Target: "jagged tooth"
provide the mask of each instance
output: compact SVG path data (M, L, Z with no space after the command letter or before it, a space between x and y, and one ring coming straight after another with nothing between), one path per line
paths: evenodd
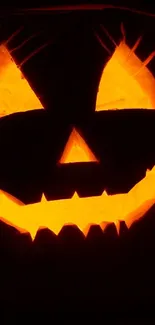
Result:
M114 222L116 227L117 233L119 236L120 232L120 222L122 221L118 220Z
M34 241L38 231L40 230L38 228L38 230L31 232L33 231L29 232L29 233L31 237L32 241Z
M102 194L102 196L105 195L103 196L108 196L108 194L105 189Z
M155 173L155 167L154 165L152 169L147 169L146 173L152 172L150 173Z
M128 224L127 220L124 221L127 228L129 229L130 227Z
M83 231L83 233L85 236L86 238L92 225L91 223L87 225Z
M46 197L44 193L42 193L41 202L47 202L47 201Z
M79 198L79 196L77 192L75 191L72 197L73 198Z
M104 222L100 223L100 226L103 232L104 232L105 229L109 223L110 222Z

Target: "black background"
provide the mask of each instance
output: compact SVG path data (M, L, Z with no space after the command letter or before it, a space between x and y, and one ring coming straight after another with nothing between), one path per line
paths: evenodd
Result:
M23 30L7 44L10 50L17 46L34 33L39 34L19 50L13 53L13 57L18 65L35 49L46 42L52 41L47 47L35 55L22 66L22 71L43 104L45 110L14 114L0 119L0 188L15 196L27 204L40 201L43 191L48 200L71 197L76 189L81 196L100 195L105 188L109 194L126 192L145 175L146 169L155 166L154 132L155 112L150 110L138 110L112 111L95 113L95 102L101 74L109 56L96 39L94 29L98 32L112 53L114 52L114 46L100 28L100 23L105 25L117 44L122 38L120 26L123 21L127 42L132 47L142 34L143 38L136 52L140 59L144 60L155 48L155 17L138 14L123 10L109 9L102 11L71 11L56 13L15 15L17 8L8 8L4 6L1 10L1 41L7 40L12 33L23 25ZM116 233L115 227L110 226L104 235L98 227L92 228L86 240L77 229L64 228L58 237L47 231L40 231L32 245L29 235L20 235L16 230L1 223L0 227L1 255L1 290L0 297L6 318L9 313L26 313L33 310L38 315L42 312L50 312L52 316L74 318L85 317L89 318L102 316L105 321L124 317L125 321L137 316L143 318L147 313L153 318L155 292L154 271L154 236L155 224L153 220L154 207L145 218L128 230L123 223L120 238ZM72 127L76 127L99 159L101 164L76 164L72 166L58 166L57 164ZM153 5L144 3L132 5L130 1L130 6L146 11L155 12ZM147 66L155 76L155 59Z

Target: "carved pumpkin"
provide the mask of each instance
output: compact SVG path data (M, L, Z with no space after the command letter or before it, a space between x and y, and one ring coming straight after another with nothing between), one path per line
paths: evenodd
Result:
M1 300L7 304L7 316L11 308L21 310L28 307L34 311L52 309L58 314L64 311L70 314L76 310L80 312L90 311L107 311L109 320L112 311L131 314L131 306L142 311L150 305L154 297L154 267L151 254L154 254L154 202L155 198L154 187L155 170L154 131L155 116L154 105L154 74L152 69L146 64L153 55L142 58L136 53L139 43L133 35L134 41L129 47L128 39L121 38L107 57L102 46L103 42L100 34L100 45L87 22L77 32L77 26L70 30L65 42L61 39L57 45L52 46L49 56L46 52L32 56L28 54L30 60L26 60L18 53L19 43L0 48L1 63L0 72L1 89L0 104L0 148L1 152L0 167L0 214ZM80 229L64 226L72 223ZM37 231L41 227L48 228L53 231L44 230ZM29 232L34 241L32 242L29 235L24 232ZM88 234L86 239L82 232ZM118 237L114 224L119 232Z
M155 202L154 184L155 172L154 166L151 171L147 171L146 176L136 184L126 193L110 195L105 190L97 196L81 197L76 193L78 189L74 188L75 192L72 197L56 200L47 201L44 194L40 203L29 204L25 206L20 202L1 191L1 218L21 230L30 232L33 238L40 227L46 227L58 234L64 225L69 224L73 224L79 227L79 229L87 233L91 224L97 224L101 226L103 230L108 222L114 222L119 228L119 221L124 221L128 227L135 221L145 214ZM134 52L138 43L131 50L123 40L116 49L114 53L107 63L102 73L97 96L96 107L96 111L92 114L97 116L101 112L109 109L140 108L145 108L152 109L155 104L154 94L155 80L153 76L146 66L146 63L143 64ZM20 71L11 57L8 50L2 44L1 49L1 76L3 93L1 106L5 105L2 115L7 115L12 112L27 111L32 107L36 109L41 109L41 103L34 94L27 82L21 75ZM69 176L71 164L75 163L75 169L73 165L73 174L79 168L86 170L90 164L94 170L101 164L99 154L97 158L77 130L73 127L67 143L61 156L57 164L57 175L63 177L63 168L62 164L66 164L67 176ZM20 97L18 95L19 90L22 94L22 98L21 107L18 102ZM86 123L92 122L88 119ZM80 168L77 164L82 164ZM10 102L8 94L10 94ZM104 174L104 170L100 172Z
M30 232L33 238L40 227L47 227L57 234L65 224L76 224L82 231L86 231L91 224L99 224L104 229L107 222L115 222L116 226L119 220L124 220L128 226L134 221L144 215L154 203L155 199L154 190L154 181L155 173L153 168L145 177L126 194L108 195L106 191L98 196L81 198L75 193L72 198L66 198L62 200L47 201L44 195L40 203L24 206L22 204L1 191L1 213L2 219L18 228ZM136 108L154 108L154 95L155 79L149 70L142 63L134 53L135 48L131 49L122 41L108 62L103 71L100 82L96 105L96 112L109 109ZM1 49L1 76L3 93L1 106L5 106L0 115L6 115L12 112L27 111L32 107L37 109L41 108L41 104L29 86L27 82L22 76L14 61L13 62L8 50L2 44ZM74 127L59 162L61 164L69 164L67 168L71 168L70 163L87 163L84 168L92 162L99 164L99 161ZM18 98L17 91L22 93L23 104L17 102ZM9 103L8 92L11 94ZM117 74L112 74L114 70ZM61 170L61 166L56 167ZM55 215L54 220L51 216ZM81 217L79 220L79 213Z

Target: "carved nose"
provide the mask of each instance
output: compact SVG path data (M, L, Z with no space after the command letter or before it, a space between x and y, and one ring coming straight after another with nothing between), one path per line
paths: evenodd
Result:
M85 141L76 130L74 127L70 135L59 162L62 164L69 163L88 162L98 162L97 158L95 156Z

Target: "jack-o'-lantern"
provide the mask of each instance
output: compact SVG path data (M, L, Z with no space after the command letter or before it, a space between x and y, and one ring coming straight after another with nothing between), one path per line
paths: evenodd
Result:
M114 222L119 229L119 221L123 220L128 227L136 220L143 216L155 202L154 183L155 171L153 166L148 162L142 172L138 175L138 160L132 171L136 176L137 182L127 182L123 192L114 189L114 193L110 193L111 181L115 168L119 169L119 187L125 178L126 179L124 166L117 166L117 152L113 152L116 161L111 161L111 140L110 135L106 135L107 129L111 134L110 127L115 128L114 124L118 122L116 118L124 115L126 119L134 110L139 109L141 116L155 107L155 97L154 93L155 79L147 66L155 54L151 54L143 63L134 52L141 41L139 39L131 49L124 38L116 47L113 54L109 58L104 67L100 78L95 107L95 112L85 117L85 122L72 123L67 132L69 138L65 137L64 148L62 144L53 167L51 184L48 190L44 178L40 177L42 184L41 202L38 198L33 202L22 203L18 194L14 195L13 191L8 191L4 175L1 176L1 219L22 231L29 231L33 238L40 227L47 227L57 234L65 224L74 224L82 231L87 233L91 224L99 224L103 230L108 222ZM0 75L1 83L1 99L2 133L7 131L7 122L9 128L13 128L12 133L17 126L18 115L9 115L13 113L22 112L27 115L26 111L34 109L40 110L41 118L52 121L52 117L45 112L40 101L20 71L21 63L18 68L11 56L11 51L5 45L1 45L0 51L1 59ZM9 157L10 153L5 153L4 160L10 162L12 170L17 168ZM31 128L30 124L36 119L30 111L27 133ZM21 153L27 160L27 168L31 163L31 159L25 156L22 144ZM39 174L34 172L33 177L39 184ZM15 177L16 171L13 177L8 170L8 182ZM113 179L117 189L118 179ZM32 180L29 174L29 188ZM39 146L41 141L41 135L38 139ZM132 132L136 131L132 124ZM7 120L6 115L12 116ZM18 165L18 172L22 167ZM129 123L126 121L126 129ZM111 177L108 171L112 172ZM16 180L20 184L20 179Z
M117 15L113 15L113 20L105 11L104 20L101 13L94 19L94 13L69 13L69 8L65 15L53 15L50 23L46 25L48 15L44 15L43 27L47 36L42 36L35 42L36 31L40 31L41 16L37 25L33 15L29 14L26 28L31 30L29 35L22 31L0 47L0 210L1 303L6 302L7 312L12 318L11 308L19 314L22 309L25 315L30 307L34 311L48 310L57 315L68 312L70 317L76 310L75 320L79 313L95 311L113 317L113 312L124 314L123 310L127 311L127 317L140 308L140 315L152 303L153 308L155 287L154 280L154 209L155 193L154 189L155 167L154 132L155 114L153 45L147 48L147 43L143 43L140 31L136 32L136 26L130 18L129 27L123 11L123 19L127 25L125 38L125 30L120 31L120 21L115 29ZM97 25L99 19L105 26L114 24L112 29ZM21 25L25 23L25 17L18 15ZM48 44L47 35L52 39L50 48ZM131 20L135 30L130 32ZM34 34L30 28L35 24ZM64 227L71 224L77 227Z

